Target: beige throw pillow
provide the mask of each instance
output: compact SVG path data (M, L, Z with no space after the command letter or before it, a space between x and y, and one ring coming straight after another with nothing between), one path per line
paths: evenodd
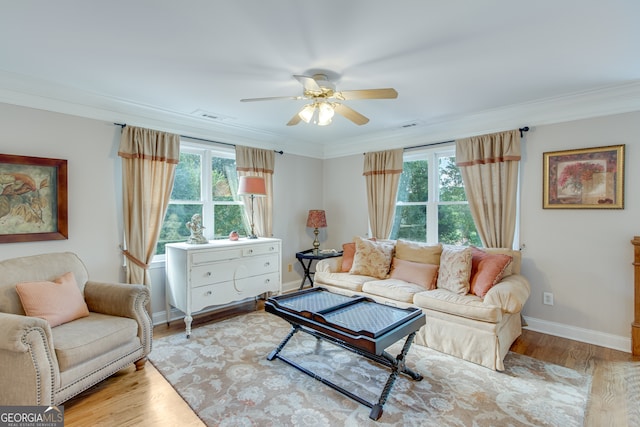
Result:
M370 276L382 279L386 278L389 272L395 246L391 243L371 241L357 237L355 239L356 249L352 266L349 274Z
M440 266L437 283L437 288L442 288L461 295L466 295L470 289L470 278L472 266L472 251L470 247L444 245L440 261Z
M430 245L425 243L409 241L398 239L396 244L395 257L402 260L427 264L433 264L437 265L440 263L440 259L443 248L442 244Z

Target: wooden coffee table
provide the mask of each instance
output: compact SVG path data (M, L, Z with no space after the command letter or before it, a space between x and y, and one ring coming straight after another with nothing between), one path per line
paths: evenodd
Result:
M367 297L350 297L333 293L323 288L314 288L269 298L265 303L265 310L282 318L292 325L292 329L280 344L267 356L268 361L277 358L354 400L372 409L369 418L376 420L382 415L384 405L399 373L407 374L413 380L423 380L421 375L406 367L405 358L413 341L416 331L426 323L424 313L418 308L398 308L378 303ZM315 337L332 343L390 368L390 375L376 403L369 402L279 354L294 334L300 330ZM394 357L386 352L386 348L406 337L401 353Z

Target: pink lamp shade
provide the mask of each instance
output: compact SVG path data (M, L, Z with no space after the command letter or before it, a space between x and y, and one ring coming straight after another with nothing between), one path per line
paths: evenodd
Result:
M325 212L324 210L309 210L308 215L306 226L312 228L322 228L327 227Z
M253 195L257 197L266 196L266 191L264 178L256 176L241 176L239 179L238 195Z

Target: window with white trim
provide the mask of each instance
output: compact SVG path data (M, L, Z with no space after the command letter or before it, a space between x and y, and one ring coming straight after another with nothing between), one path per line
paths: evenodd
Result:
M182 142L173 188L156 249L156 255L165 255L164 245L168 243L186 241L191 234L186 225L194 214L201 214L204 228L204 236L210 240L228 238L229 233L235 229L242 237L246 236L243 217L244 205L237 195L238 180L237 176L234 149L214 148Z
M470 212L460 171L455 162L455 147L443 147L408 151L404 153L403 168L399 184L394 221L391 238L431 243L442 243L460 245L472 245L481 246L481 242Z

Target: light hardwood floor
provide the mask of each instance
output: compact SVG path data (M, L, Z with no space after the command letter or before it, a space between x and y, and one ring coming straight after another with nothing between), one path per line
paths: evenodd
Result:
M137 371L131 366L65 403L65 427L103 426L152 426L156 427L175 426L204 426L202 422L155 368L148 362L144 370ZM631 362L640 365L640 359L628 353L526 330L512 346L511 351L594 375L587 409L585 427L622 427L635 425L628 418L627 398L625 390L624 366ZM248 303L233 309L194 319L193 327L237 315L256 308L261 309L261 304ZM184 327L183 321L174 321L169 328L163 324L154 328L154 338L182 331Z

